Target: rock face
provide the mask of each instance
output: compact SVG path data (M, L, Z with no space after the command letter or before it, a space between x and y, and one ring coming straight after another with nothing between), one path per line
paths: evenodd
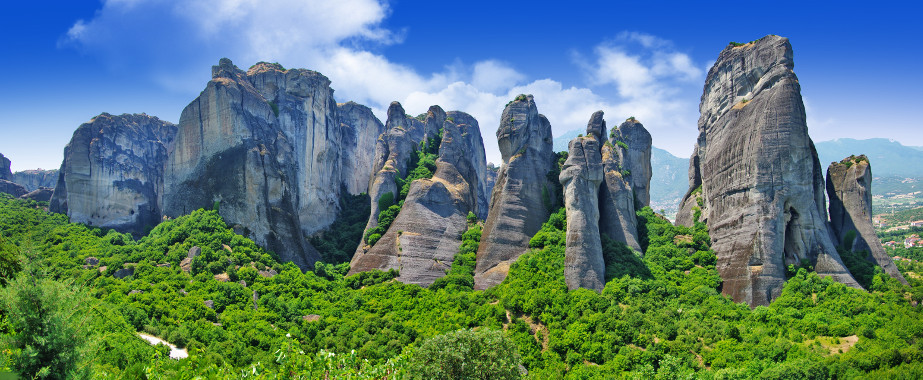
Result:
M746 302L752 306L768 304L781 294L787 264L798 264L803 259L809 259L818 273L853 287L860 287L843 264L827 232L823 177L814 146L808 135L799 83L793 71L793 53L787 38L768 36L752 43L726 47L708 73L700 105L699 136L690 164L690 187L683 201L677 222L690 225L699 192L704 202L703 219L708 224L713 248L718 257L717 268L724 281L723 293L732 297L735 302Z
M337 104L337 112L339 119L342 138L343 173L343 182L347 191L351 194L367 193L375 159L375 146L379 136L385 131L384 126L372 112L370 108L353 102Z
M486 182L487 186L485 195L489 198L493 191L494 186L495 186L499 170L499 167L497 167L492 163L488 163L486 170L487 180Z
M610 140L618 149L620 158L624 168L629 173L627 177L629 185L634 192L635 208L639 209L650 205L650 183L652 176L651 160L652 138L650 134L639 121L632 117L621 124L618 128L613 130ZM622 142L624 146L616 143Z
M56 185L58 177L58 169L48 170L36 169L38 170L26 170L13 173L13 177L12 181L21 185L31 192L39 189L40 188L54 188Z
M587 134L570 141L568 157L559 176L563 189L568 223L565 254L565 279L569 289L584 288L600 290L605 286L605 264L602 248L601 235L605 235L614 240L624 243L637 252L641 251L638 241L634 199L629 181L623 174L631 157L624 151L618 152L618 131L613 131L612 140L607 141L602 137L606 135L606 124L601 110L592 115L587 128ZM646 163L636 163L640 167ZM643 155L636 159L644 159ZM649 160L645 165L650 166Z
M407 115L399 102L392 102L389 107L388 116L385 127L386 131L378 138L375 149L375 157L372 171L373 175L369 181L368 191L371 201L371 213L365 228L366 231L378 225L377 218L382 209L379 205L380 198L389 193L392 199L397 199L400 190L397 185L397 179L405 177L408 173L407 167L412 155L424 137L424 128L422 122ZM354 257L365 252L364 242L360 242ZM370 265L370 269L375 267Z
M371 150L369 133L377 138L378 128L365 110L345 104L348 117L341 123L337 115L338 108L328 79L319 73L302 69L286 70L277 64L258 63L245 72L239 69L228 59L223 59L212 69L213 77L203 92L182 111L175 147L167 162L164 195L164 214L173 217L218 204L221 216L239 232L304 269L312 268L319 255L304 237L333 223L338 211L338 200L343 186L349 191L364 191L360 178L365 162L348 155ZM349 174L344 174L344 167L354 168Z
M5 180L0 179L0 193L6 193L11 195L15 197L19 197L27 193L27 190L22 186L11 181Z
M64 151L64 160L60 169L58 181L50 201L50 211L68 214L71 221L138 234L160 222L164 176L163 168L173 144L177 129L173 124L145 114L134 114L112 115L104 113L77 128Z
M518 97L507 105L501 116L501 122L496 134L503 161L491 196L489 210L477 255L475 274L475 289L484 289L500 283L505 279L511 263L527 250L529 241L547 219L551 212L558 207L554 190L555 186L548 177L556 165L550 124L546 118L538 113L533 97L529 95Z
M0 180L13 181L13 175L11 171L11 160L5 157L4 155L0 154Z
M599 196L600 186L604 179L600 142L605 134L605 124L602 118L602 112L596 112L587 127L587 136L574 138L569 144L569 155L561 171L559 178L563 187L567 221L565 260L565 279L569 289L575 289L580 287L599 290L604 287L605 264L603 258L599 227Z
M399 213L386 232L375 245L362 247L352 260L350 274L375 269L399 269L399 281L427 286L446 274L461 243L461 237L467 228L466 218L469 212L486 214L486 196L482 194L486 190L485 153L477 121L469 115L461 112L444 113L440 107L430 107L423 125L427 135L432 133L434 137L441 131L441 142L435 172L431 179L418 179L411 183L407 196ZM403 110L397 109L398 105L389 110L388 125L397 128L395 120L401 120ZM404 117L403 123L411 123Z
M54 190L53 188L49 188L43 187L20 196L21 199L25 199L43 202L47 202L51 200Z
M891 258L886 252L877 236L872 223L872 194L871 190L872 176L870 163L865 155L849 157L839 162L832 162L827 170L826 184L827 191L830 201L829 209L832 231L836 238L834 244L843 246L846 250L859 251L865 251L869 253L868 260L878 265L889 275L907 284L906 280L899 271ZM852 242L846 241L852 238Z

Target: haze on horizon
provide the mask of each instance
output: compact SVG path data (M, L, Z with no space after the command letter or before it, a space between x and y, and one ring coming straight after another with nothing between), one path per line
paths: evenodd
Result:
M790 38L795 51L795 70L802 86L811 136L816 141L844 138L890 138L907 145L923 145L923 134L916 133L923 113L923 76L917 66L923 51L914 48L922 28L912 17L920 12L916 5L832 6L788 2L775 5L776 14L757 4L740 3L732 7L679 3L670 6L634 4L499 4L469 1L463 9L446 4L347 0L336 2L282 0L270 2L218 0L208 1L105 0L100 3L12 4L2 16L3 69L7 74L0 104L0 152L12 160L13 171L38 168L53 169L60 165L63 149L77 127L99 113L146 113L176 123L183 108L198 95L210 78L210 67L226 56L245 69L258 61L280 62L284 67L315 69L330 78L338 102L354 101L370 106L383 121L387 105L396 99L414 116L434 104L474 115L480 123L489 161L500 162L494 133L504 104L521 92L534 94L539 110L549 118L556 136L583 127L592 112L602 108L611 127L632 115L640 119L653 136L655 146L687 158L697 137L698 102L707 70L729 41L747 42L772 33ZM875 28L857 29L875 19Z

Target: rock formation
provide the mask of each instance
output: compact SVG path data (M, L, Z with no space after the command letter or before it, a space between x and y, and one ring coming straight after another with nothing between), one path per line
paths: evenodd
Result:
M384 126L368 107L352 102L337 104L337 114L339 119L342 138L342 162L343 182L347 191L351 194L367 193L370 179L374 165L375 153L374 147L380 135L385 131Z
M768 304L780 295L785 279L785 269L788 264L797 264L803 259L809 259L819 274L854 287L860 287L843 264L827 232L823 177L814 147L808 135L799 83L793 71L792 49L787 38L768 36L754 42L725 48L708 74L700 104L699 136L690 164L690 187L683 201L677 222L690 225L699 193L704 201L703 218L709 227L713 248L718 257L717 268L723 280L723 293L732 297L735 302L746 302L752 306Z
M0 180L13 181L13 175L11 171L11 161L2 154L0 154Z
M286 70L277 64L258 63L245 72L239 69L228 59L223 59L212 70L213 77L201 94L182 111L175 147L167 162L164 195L164 213L172 218L200 208L211 208L216 204L223 218L239 232L304 269L312 268L319 255L304 237L333 223L338 211L341 188L358 192L365 191L359 178L367 172L362 166L367 162L349 155L372 150L370 144L380 133L373 117L358 106L344 105L347 116L341 122L337 115L338 108L328 78L314 71L301 69Z
M605 141L606 127L602 111L597 111L592 115L588 124L586 136L580 136L570 141L568 157L563 166L559 179L563 187L567 219L567 233L565 255L565 280L571 290L579 287L600 290L605 286L605 263L602 249L601 234L623 243L640 254L641 249L638 242L635 209L635 201L629 179L624 177L631 157L624 149L619 153L617 145L618 131L613 131L611 141ZM637 167L650 166L648 161L635 163ZM645 189L649 184L649 176L648 181L641 184ZM636 159L643 160L645 156L639 154Z
M30 191L38 190L40 188L55 188L58 178L58 169L48 170L37 169L35 170L26 170L13 173L13 177L12 181L21 185Z
M580 287L599 290L604 287L605 264L603 258L599 227L599 190L604 178L600 141L605 137L605 126L601 111L594 114L589 123L586 136L576 138L569 143L569 155L561 171L559 178L563 187L567 221L565 260L565 277L568 288L573 289Z
M872 194L871 190L872 178L871 167L866 155L849 157L839 162L832 162L827 170L826 185L827 193L830 201L829 212L832 231L836 239L833 243L851 251L865 251L869 253L868 260L878 265L889 275L907 284L906 280L899 271L891 258L880 243L872 223Z
M532 96L521 95L507 105L502 114L501 122L496 134L503 161L490 200L489 214L486 219L478 252L475 274L475 289L484 289L500 283L504 280L513 261L528 249L529 240L541 227L552 211L559 207L555 194L555 185L547 174L554 171L555 157L550 123L544 116L539 114Z
M50 201L53 195L54 189L52 188L43 187L36 190L27 193L20 196L21 199L34 200L32 201L46 202Z
M408 173L408 164L414 151L422 140L424 134L422 122L407 115L399 102L392 102L389 107L384 133L378 138L376 145L374 163L372 171L373 175L369 182L368 191L371 201L371 213L365 228L366 232L378 225L377 218L382 209L379 202L384 195L389 194L392 200L397 199L400 190L397 185L397 177L404 178ZM354 256L365 252L366 248L363 240L361 241ZM385 204L383 208L387 208L390 204Z
M499 167L497 167L492 163L488 163L486 169L486 173L487 177L486 184L487 185L485 194L488 199L489 200L491 193L492 194L494 186L495 186L499 170ZM489 201L488 202L489 207Z
M59 171L59 178L50 202L50 211L68 214L71 221L138 234L160 222L161 214L164 163L173 144L177 129L173 124L145 114L134 114L112 115L104 113L77 128L64 151L64 160Z
M486 214L486 196L482 194L486 190L485 153L477 121L471 116L461 112L444 113L440 107L432 106L423 123L425 136L437 137L441 130L441 140L435 174L429 179L419 179L412 182L400 211L388 229L374 245L361 247L351 263L350 274L375 269L398 269L400 274L397 280L427 286L446 274L461 243L461 237L467 228L467 216L469 212ZM400 137L394 146L400 148L404 140L408 140L409 133L390 135L391 131L399 128L398 124L409 125L413 123L404 116L399 104L394 103L389 111L389 133L382 137L386 140ZM401 160L403 151L395 150L394 160L385 160L395 167ZM403 170L394 170L387 176L376 175L375 180L392 179ZM384 146L392 146L383 140L379 152L384 153ZM383 189L380 183L374 183L372 188ZM390 169L382 169L379 174Z
M11 195L15 197L19 197L27 193L27 190L22 186L11 181L0 179L0 193L6 193Z
M621 124L617 129L613 129L610 140L618 150L620 159L626 172L629 185L634 192L635 209L639 209L650 205L650 183L652 176L651 159L652 139L650 134L639 121L632 117Z

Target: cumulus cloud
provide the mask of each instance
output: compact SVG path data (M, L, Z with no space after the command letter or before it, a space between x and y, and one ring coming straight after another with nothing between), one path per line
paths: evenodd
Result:
M678 150L688 150L695 136L696 94L683 101L674 100L689 86L700 89L703 73L702 67L668 41L643 33L623 33L596 47L588 58L575 54L575 65L587 74L586 87L566 86L553 78L528 78L512 65L498 59L450 63L440 72L424 73L374 52L377 47L401 42L402 35L381 27L391 11L386 3L376 0L309 1L205 0L170 1L160 0L107 0L91 20L77 20L62 39L61 45L75 47L98 57L114 68L148 76L155 82L192 99L200 91L209 68L221 57L228 57L244 68L258 61L276 61L286 66L315 69L331 79L338 101L354 100L369 106L382 118L390 101L400 100L408 112L417 115L435 103L447 110L463 110L479 119L489 161L500 162L494 135L503 106L520 92L533 94L541 112L549 118L556 135L583 127L592 112L603 109L612 126L630 115L640 118L654 135L656 145L671 149L670 139L684 139Z

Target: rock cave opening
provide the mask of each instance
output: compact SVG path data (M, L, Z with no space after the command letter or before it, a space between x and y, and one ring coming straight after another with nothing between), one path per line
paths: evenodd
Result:
M802 259L806 258L804 250L805 246L801 223L799 214L795 208L788 205L786 205L784 209L785 230L784 231L784 251L785 265L789 265L793 264L798 265Z

